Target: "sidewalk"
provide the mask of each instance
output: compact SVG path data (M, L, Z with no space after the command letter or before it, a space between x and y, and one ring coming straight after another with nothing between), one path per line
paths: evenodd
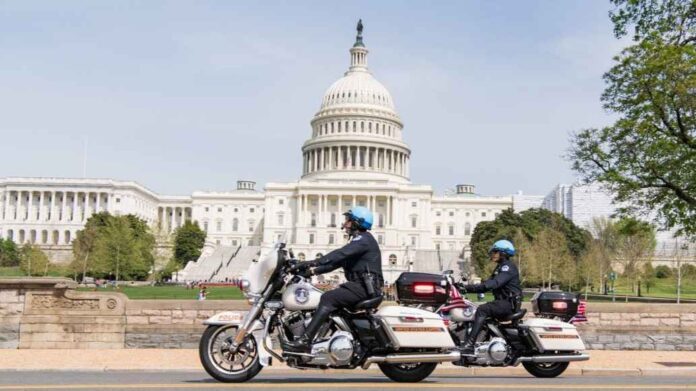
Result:
M198 356L198 351L194 349L136 349L90 350L36 349L20 350L0 349L0 371L202 371ZM696 376L696 352L674 351L589 351L590 361L572 363L564 375L609 376ZM438 373L457 374L464 376L528 375L522 366L506 368L466 368L443 364L438 367ZM263 370L295 372L295 369L288 368L282 364L276 364ZM660 362L678 363L676 366L664 366ZM379 370L374 364L369 370Z

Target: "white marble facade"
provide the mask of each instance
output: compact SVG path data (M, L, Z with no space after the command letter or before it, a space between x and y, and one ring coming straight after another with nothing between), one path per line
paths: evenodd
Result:
M581 216L584 223L588 217L573 206L572 199L581 196L561 186L547 196L510 195L498 197L477 195L472 184L457 185L456 191L448 195L435 195L431 186L411 183L409 176L411 150L402 137L405 131L390 93L371 73L367 64L368 51L359 36L350 52L349 68L342 77L328 88L311 123L310 137L302 147L300 180L289 183L269 183L260 192L252 181L238 181L236 190L225 192L196 191L191 196L173 196L159 195L134 182L102 179L21 178L0 178L0 236L22 244L29 242L39 245L57 261L68 261L71 256L71 241L93 213L105 211L118 215L132 213L146 220L158 234L168 234L188 220L196 220L207 233L209 246L268 246L282 236L287 239L298 256L312 259L343 244L345 239L341 231L342 213L354 205L368 206L375 213L374 234L382 246L384 265L397 267L410 250L458 250L464 255L477 222L494 219L501 211L512 207L517 211L544 205L575 220ZM600 197L595 200L590 193L583 195L583 209L603 214L606 200Z

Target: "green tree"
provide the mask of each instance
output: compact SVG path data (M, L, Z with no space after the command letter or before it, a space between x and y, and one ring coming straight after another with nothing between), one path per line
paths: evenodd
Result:
M623 273L630 283L633 292L637 292L637 284L641 265L645 262L651 262L656 244L655 233L653 226L649 223L638 220L634 218L625 218L620 220L616 223L619 236L618 253L618 261L623 265Z
M200 228L197 222L186 221L183 225L175 230L174 235L174 254L173 258L180 266L184 266L187 262L196 260L200 257L202 249L204 245L206 237L206 233Z
M669 266L665 265L658 265L655 269L655 274L656 278L661 279L669 278L670 277L674 274L672 269Z
M10 239L4 239L0 238L0 266L18 266L20 262L20 253L15 243Z
M646 290L649 295L650 289L655 285L655 281L656 277L655 269L652 264L652 262L647 262L643 265L643 269L641 275L641 281L645 284Z
M615 58L616 64L603 76L607 86L601 98L605 108L620 117L615 123L601 129L586 129L574 134L568 156L573 167L585 181L597 181L613 192L616 204L627 205L618 211L625 216L637 215L654 216L665 229L675 228L678 234L693 237L696 233L696 69L696 47L694 38L695 2L691 0L613 0L617 7L612 16L617 36L623 36L633 25L636 44L627 48Z
M598 263L596 266L598 277L599 286L602 292L606 294L607 282L606 278L609 272L612 271L612 263L616 258L619 240L619 234L615 222L604 217L594 217L589 227L592 235L594 244L597 248L595 250L600 252L591 258Z
M20 269L29 276L46 276L50 262L46 254L37 247L31 244L26 244L21 248L20 263Z
M529 274L530 280L535 281L544 287L551 288L552 284L560 284L567 283L571 290L575 277L575 261L569 249L565 236L559 231L549 228L543 228L538 233L532 243L529 253Z
M502 212L493 220L478 223L474 230L470 244L472 251L472 258L477 274L481 276L487 276L493 268L487 253L490 247L496 240L505 239L511 240L515 245L515 238L524 235L528 241L533 242L538 234L545 228L551 228L561 233L565 239L565 245L573 258L577 259L585 250L587 241L590 236L589 232L576 226L573 222L560 214L539 208L526 210L520 213L516 213L509 209ZM524 269L533 265L524 266L527 262L523 260L523 271L526 279L527 274ZM532 258L530 262L536 260Z

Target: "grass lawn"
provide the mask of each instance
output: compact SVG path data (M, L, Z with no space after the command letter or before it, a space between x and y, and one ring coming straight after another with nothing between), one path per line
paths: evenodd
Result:
M19 267L0 267L0 278L8 278L21 277L25 276L25 273L21 271Z
M641 290L641 296L657 297L676 298L676 277L671 277L669 278L659 279L655 278L649 290L646 288L645 283L642 283ZM683 298L696 299L696 280L690 279L682 278L681 297ZM636 295L636 292L632 292L631 288L626 279L618 278L615 285L617 295Z
M98 291L109 292L117 291L125 294L131 299L185 299L196 300L199 290L197 289L187 289L181 286L149 286L141 287L121 286L116 290L110 287L106 288L98 288ZM223 300L244 299L242 292L236 287L207 287L207 300ZM88 291L93 291L95 288L79 288L79 290Z

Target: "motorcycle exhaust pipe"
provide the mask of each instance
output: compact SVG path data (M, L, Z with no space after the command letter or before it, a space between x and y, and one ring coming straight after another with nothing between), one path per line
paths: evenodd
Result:
M368 357L362 366L363 369L368 369L371 364L384 362L389 363L417 363L426 362L430 363L435 362L439 363L444 362L450 362L459 360L461 356L459 352L449 352L451 353L433 354L392 354L385 356L378 356Z
M520 357L515 361L513 365L516 366L523 362L545 363L562 362L587 361L590 358L588 354L582 353L581 354L565 355L545 355L526 357Z

